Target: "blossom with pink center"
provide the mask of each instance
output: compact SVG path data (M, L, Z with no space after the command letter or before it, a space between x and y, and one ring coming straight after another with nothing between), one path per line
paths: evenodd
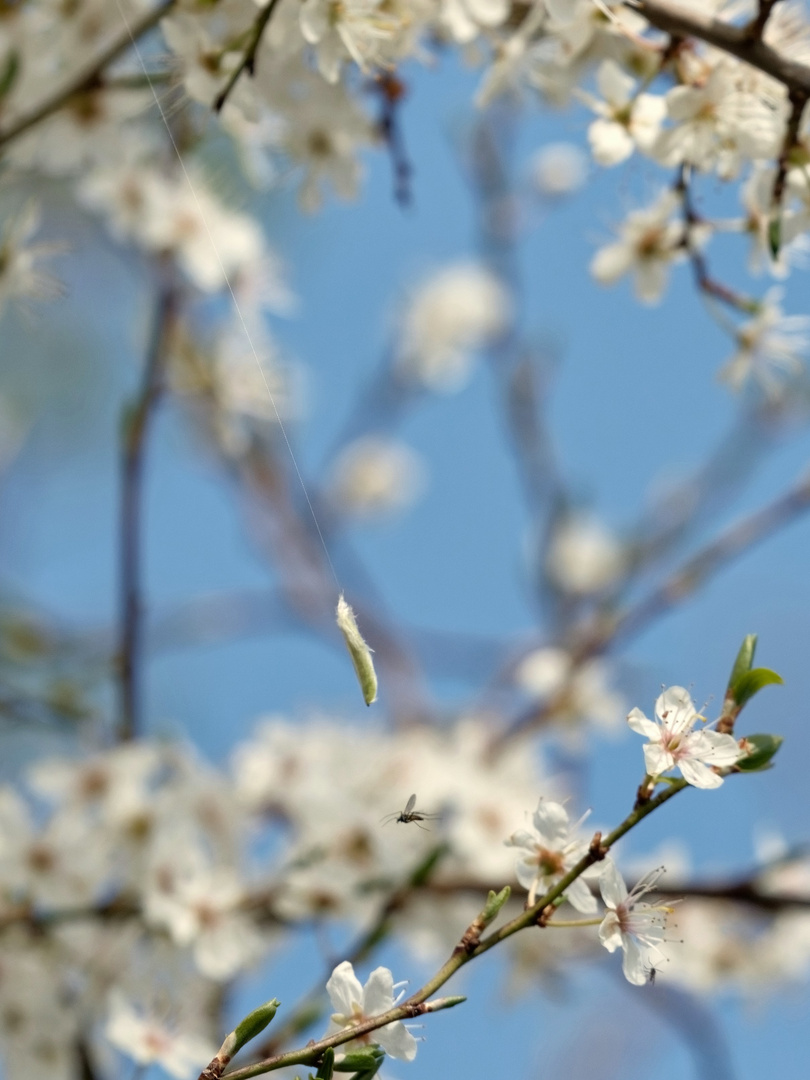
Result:
M505 843L520 850L516 865L516 875L521 885L529 890L527 901L529 907L572 869L588 850L588 841L576 835L577 828L584 818L572 825L562 804L541 799L532 819L533 830L517 830ZM569 903L582 913L590 913L596 910L596 902L585 880L580 876L569 885L564 894Z
M723 783L723 777L714 770L731 766L740 758L740 748L732 736L705 729L692 731L694 724L700 717L687 690L676 685L665 690L655 703L656 722L649 719L636 707L628 715L628 724L634 731L650 739L644 750L646 770L650 776L656 777L677 767L686 781L691 785L703 788L717 788Z
M623 972L628 981L636 985L645 984L654 960L662 958L660 946L664 939L666 917L673 909L663 905L654 905L641 901L641 897L652 890L663 872L662 868L653 871L640 880L629 893L620 873L612 861L607 861L600 877L600 888L607 910L599 929L599 937L605 948L611 953L620 947L623 951Z

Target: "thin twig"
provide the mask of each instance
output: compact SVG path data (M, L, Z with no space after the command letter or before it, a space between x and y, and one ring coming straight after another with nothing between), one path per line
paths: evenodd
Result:
M769 240L772 256L777 259L781 245L782 206L788 170L792 153L799 143L799 131L808 96L807 92L791 90L790 94L791 112L786 127L785 135L777 164L777 168L772 188L769 231Z
M134 21L113 43L81 71L65 86L59 89L33 110L19 119L6 130L0 132L0 147L10 142L50 116L69 103L74 96L98 87L102 72L114 61L131 47L142 36L153 28L175 5L178 0L164 0L159 6L141 16L139 20Z
M258 13L250 33L248 43L240 61L230 76L225 86L215 100L212 107L216 113L220 112L244 71L252 77L255 73L256 55L265 29L279 0L269 0L265 7Z
M174 290L167 287L162 290L157 303L152 334L138 397L124 417L120 519L120 630L118 656L119 708L119 739L126 740L134 738L140 731L140 666L142 650L141 544L142 490L145 445L151 420L162 391L167 336L174 316L177 300Z
M751 314L757 311L759 303L751 297L739 293L713 278L709 272L706 257L694 241L694 230L703 223L694 207L691 190L691 171L689 166L683 165L678 170L675 188L681 199L683 213L684 229L683 245L689 257L697 287L707 296L725 303L736 311Z
M381 136L389 152L394 176L394 197L397 203L404 208L412 203L412 190L411 183L413 168L406 149L400 121L401 105L406 93L405 84L393 73L383 72L371 84L371 88L379 97L381 109L377 125Z

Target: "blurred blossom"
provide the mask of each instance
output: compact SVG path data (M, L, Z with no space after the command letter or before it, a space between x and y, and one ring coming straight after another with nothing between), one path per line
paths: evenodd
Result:
M60 294L60 286L58 280L40 265L42 261L65 250L60 245L49 243L31 243L32 239L39 229L40 223L39 209L31 202L12 218L0 224L0 315L11 300L31 299L50 299Z
M686 253L683 245L684 226L675 216L681 212L681 200L676 192L666 190L652 206L631 212L619 228L619 240L599 249L591 262L591 271L596 280L605 285L612 285L627 273L633 274L636 297L643 302L652 304L660 301L667 284L670 264L685 259ZM693 228L690 239L696 243L698 230Z
M600 591L615 583L625 571L626 559L624 549L616 537L598 520L590 515L577 513L564 516L555 527L546 555L545 569L553 583L565 592L579 596L586 596Z
M783 396L790 384L804 369L802 358L810 347L810 317L803 315L786 316L782 311L780 303L782 291L779 287L769 290L756 315L737 329L737 350L720 372L719 377L735 391L741 390L745 385L754 384L772 401Z
M511 298L503 285L493 274L477 263L469 262L448 266L422 284L411 297L402 320L397 365L404 378L436 391L452 391L461 388L468 378L474 353L492 342L506 328L512 312Z
M141 1066L145 1067L156 1064L178 1080L184 1080L196 1073L214 1057L217 1048L200 1035L176 1031L153 1017L149 1017L136 1008L119 992L111 993L109 1013L104 1032L110 1043Z
M588 164L587 157L580 147L573 143L561 142L547 144L538 150L531 159L530 170L533 183L539 193L548 198L558 198L572 194L583 186L587 178Z
M528 890L527 905L531 906L573 868L588 850L589 839L577 834L584 817L571 825L566 809L560 804L541 798L532 817L532 828L515 831L505 842L506 846L517 849L516 875L521 885ZM563 895L576 910L586 914L596 911L596 901L586 881L586 876L592 876L592 869L572 882Z
M425 486L426 469L421 458L407 446L379 436L366 436L353 441L341 451L333 466L330 496L337 508L344 513L367 517L405 509L414 503Z
M543 700L555 698L554 718L570 721L590 721L605 729L620 730L624 721L625 708L623 697L610 687L610 668L603 660L593 659L575 666L572 655L563 648L545 647L531 652L520 661L515 672L515 682L520 688L533 697Z

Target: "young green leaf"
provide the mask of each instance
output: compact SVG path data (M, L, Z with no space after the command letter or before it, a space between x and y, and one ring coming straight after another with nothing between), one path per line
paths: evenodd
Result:
M739 760L736 767L741 771L748 772L762 771L772 767L771 760L779 749L783 741L783 737L765 734L757 734L744 737L742 748L747 751L746 755Z
M775 684L783 684L783 679L775 672L766 668L757 668L748 671L739 678L732 688L733 699L740 709L763 688L768 685Z
M335 1056L334 1049L330 1047L324 1051L322 1059L316 1075L316 1080L332 1080L335 1062Z
M729 678L727 696L733 696L733 690L739 680L751 670L757 643L757 634L749 634L744 639L736 658Z

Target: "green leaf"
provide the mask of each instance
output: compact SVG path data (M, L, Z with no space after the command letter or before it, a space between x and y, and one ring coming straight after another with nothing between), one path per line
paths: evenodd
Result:
M765 734L747 735L744 740L744 748L748 747L749 753L737 762L737 767L740 771L749 772L762 771L772 767L771 760L782 745L783 737Z
M732 688L734 701L739 708L744 705L764 687L771 684L783 684L783 679L775 672L766 668L757 668L749 671L740 677Z
M771 254L774 260L778 258L781 245L781 216L777 216L770 222L768 230L768 241Z
M19 55L14 49L8 53L5 65L0 75L0 99L8 95L14 84L20 69L19 59Z
M757 643L757 634L750 634L745 637L736 657L728 683L728 691L733 697L733 689L741 678L751 670Z
M342 1060L335 1062L334 1069L339 1072L356 1072L360 1074L368 1073L371 1077L378 1071L385 1058L385 1051L375 1043L368 1047L358 1051L347 1053Z
M334 1068L335 1058L334 1048L328 1047L324 1052L321 1063L316 1074L316 1080L332 1080Z
M507 885L502 890L497 893L493 890L489 891L486 903L481 917L486 927L496 918L500 911L510 898L511 892L511 888Z
M267 1027L274 1017L280 1004L277 999L273 999L260 1006L249 1014L237 1025L232 1034L232 1044L229 1048L230 1056L234 1055L247 1043Z

